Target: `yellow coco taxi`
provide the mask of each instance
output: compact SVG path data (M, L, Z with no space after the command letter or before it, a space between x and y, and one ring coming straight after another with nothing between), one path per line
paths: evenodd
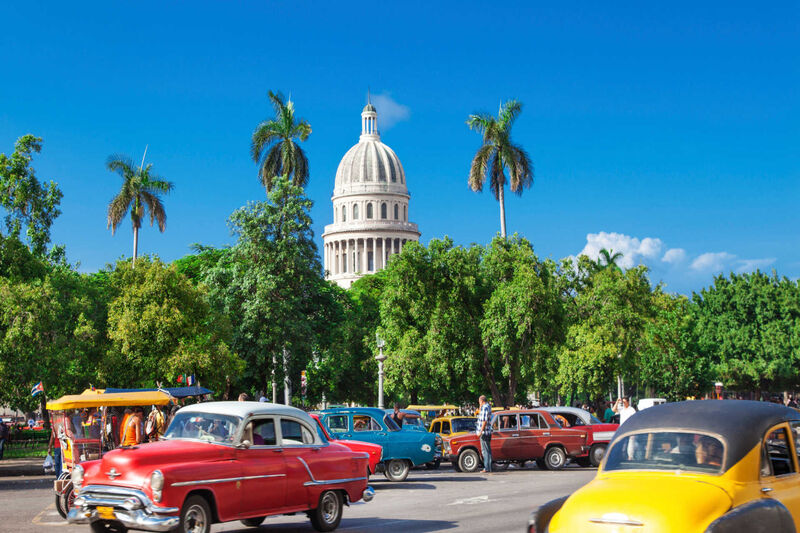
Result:
M429 431L437 434L441 437L450 437L463 434L470 432L474 432L476 428L476 418L465 416L446 416L433 419L430 426Z
M790 408L771 403L729 400L709 400L665 404L640 411L620 427L611 443L595 479L571 495L545 504L531 514L528 526L529 533L571 533L576 532L623 533L672 532L689 533L770 532L795 532L800 524L800 413Z

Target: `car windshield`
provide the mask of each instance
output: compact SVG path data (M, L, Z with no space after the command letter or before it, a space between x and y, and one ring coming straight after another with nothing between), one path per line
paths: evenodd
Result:
M608 471L629 470L649 470L688 471L710 473L718 473L722 471L724 452L724 445L718 438L708 435L689 432L656 431L647 433L640 433L624 437L616 441L608 452L604 469Z
M383 420L384 423L387 427L389 431L400 431L400 428L389 415L386 415Z
M470 432L476 430L476 420L471 418L461 418L457 419L451 419L452 431L453 433L462 432Z
M403 425L414 426L424 428L424 425L421 418L413 415L407 415L402 419Z
M596 417L594 415L590 414L590 423L593 424L602 424L603 422Z
M232 443L238 427L242 419L236 416L212 413L184 412L178 412L173 419L164 435L164 439L193 439L211 442Z

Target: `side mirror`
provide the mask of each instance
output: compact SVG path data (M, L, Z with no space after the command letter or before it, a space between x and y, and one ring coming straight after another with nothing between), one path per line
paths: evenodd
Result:
M236 448L247 449L253 444L248 440L246 439L242 441L241 442Z

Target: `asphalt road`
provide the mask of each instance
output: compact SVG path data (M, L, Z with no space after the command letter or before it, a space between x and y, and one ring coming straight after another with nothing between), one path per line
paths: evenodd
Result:
M596 470L571 466L559 472L540 471L533 465L521 470L513 467L506 471L489 475L458 473L445 464L437 471L414 470L405 483L390 483L381 475L372 476L370 483L377 493L374 500L368 504L360 502L344 509L343 519L337 531L356 532L387 532L420 533L449 530L481 532L524 532L529 513L535 506L573 491L593 479ZM32 478L0 478L0 532L49 532L58 533L87 532L89 527L68 526L54 510L51 478L41 477ZM250 532L261 531L275 533L310 532L314 531L305 515L269 517L259 529L245 527L239 522L214 525L212 532Z

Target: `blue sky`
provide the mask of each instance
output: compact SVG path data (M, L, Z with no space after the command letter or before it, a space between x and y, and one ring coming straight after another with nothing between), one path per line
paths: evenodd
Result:
M121 182L103 166L109 154L122 153L139 160L145 147L155 171L175 183L175 192L165 199L169 220L164 235L147 226L140 235L140 251L172 260L190 252L190 244L224 245L232 242L225 220L239 205L265 197L249 154L249 137L256 124L271 113L265 95L270 88L291 95L300 113L314 129L305 146L311 165L310 195L317 239L332 218L330 198L340 156L357 141L367 86L377 98L382 139L402 158L412 196L410 219L420 225L423 242L449 234L458 244L485 243L499 230L499 208L490 193L474 194L467 186L468 165L481 140L463 124L472 111L496 112L500 101L515 97L525 104L513 135L531 154L536 170L534 187L507 201L508 227L530 239L539 255L558 258L608 246L652 267L653 282L665 281L668 290L689 293L709 284L714 273L761 268L794 278L800 277L800 156L800 61L800 3L672 2L658 6L639 3L547 3L397 2L195 2L187 3L14 3L3 6L4 30L0 35L0 152L11 153L15 138L30 132L44 138L43 152L34 161L39 178L58 182L63 191L62 214L53 227L53 242L66 244L68 259L90 272L131 253L132 239L128 218L114 237L106 228L105 209Z

